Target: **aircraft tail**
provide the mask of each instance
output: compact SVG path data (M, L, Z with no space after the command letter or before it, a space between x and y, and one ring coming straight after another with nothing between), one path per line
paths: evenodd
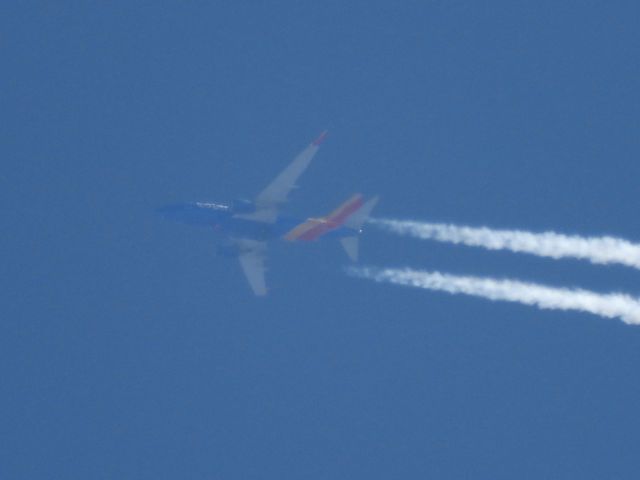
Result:
M343 226L353 230L353 234L348 234L340 240L349 257L355 261L358 254L358 248L357 235L361 232L361 227L367 219L370 213L378 200L378 197L374 197L365 202L361 194L355 194L326 217L318 218L311 218L293 228L284 235L284 239L291 241L312 241L326 234Z
M358 236L352 236L350 237L345 237L340 240L342 246L349 257L354 263L358 260L359 240Z
M357 234L360 233L362 225L366 222L371 212L379 200L378 196L373 197L362 204L362 195L357 196L360 205L358 208L347 216L344 221L344 225L354 230L356 234L352 236L345 237L340 240L342 246L349 257L354 262L358 260L358 238ZM356 195L352 198L355 199Z
M356 210L350 215L345 219L344 225L357 231L359 231L370 215L372 210L376 205L379 199L379 196L374 196L365 202Z

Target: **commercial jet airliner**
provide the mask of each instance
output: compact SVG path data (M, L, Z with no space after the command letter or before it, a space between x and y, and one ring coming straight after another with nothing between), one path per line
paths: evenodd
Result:
M264 263L267 249L267 241L279 238L291 242L305 242L314 241L320 238L338 238L351 261L356 261L358 254L358 236L362 231L362 227L379 198L373 197L366 201L361 194L355 194L327 216L318 218L314 217L301 220L278 215L281 205L287 201L288 194L296 185L297 180L309 165L327 134L324 131L320 136L299 154L256 198L254 202L246 201L236 201L230 205L217 203L195 202L165 206L157 210L166 217L184 223L211 227L225 236L225 243L218 248L218 252L227 256L237 257L244 273L255 295L264 296L267 292L264 275L265 271Z

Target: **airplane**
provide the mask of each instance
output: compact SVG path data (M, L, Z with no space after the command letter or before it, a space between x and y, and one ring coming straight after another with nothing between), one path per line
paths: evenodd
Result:
M378 200L378 196L365 200L362 194L355 194L325 217L313 217L302 220L279 215L279 209L287 200L289 194L296 186L296 181L307 168L327 134L326 130L302 151L253 201L241 200L228 204L205 202L192 202L165 206L157 209L165 218L187 224L208 226L225 235L227 241L217 249L220 255L237 258L255 296L263 296L267 294L265 278L265 261L268 240L281 239L291 242L308 242L323 238L337 238L352 262L358 259L358 236L362 231L362 227Z

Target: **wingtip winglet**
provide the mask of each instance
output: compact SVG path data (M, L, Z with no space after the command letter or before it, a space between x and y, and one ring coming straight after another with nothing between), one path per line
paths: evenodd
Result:
M319 146L325 139L329 131L325 130L312 142L312 145L317 146Z

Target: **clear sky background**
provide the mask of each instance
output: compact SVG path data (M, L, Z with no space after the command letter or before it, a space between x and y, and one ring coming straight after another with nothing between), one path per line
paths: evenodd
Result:
M214 256L214 232L164 222L153 209L175 201L251 199L322 129L331 133L288 204L288 214L323 215L355 191L382 196L377 212L381 216L583 234L612 234L640 242L639 197L640 6L634 1L448 1L382 2L5 2L0 8L2 67L0 146L1 291L0 318L0 477L10 479L60 478L181 479L347 478L634 479L640 469L640 328L582 313L552 311L368 282L344 275L346 257L335 242L272 246L267 299L254 299L235 261ZM576 261L555 261L407 239L372 230L362 238L362 263L514 278L554 285L640 294L640 272L622 267L599 267Z

